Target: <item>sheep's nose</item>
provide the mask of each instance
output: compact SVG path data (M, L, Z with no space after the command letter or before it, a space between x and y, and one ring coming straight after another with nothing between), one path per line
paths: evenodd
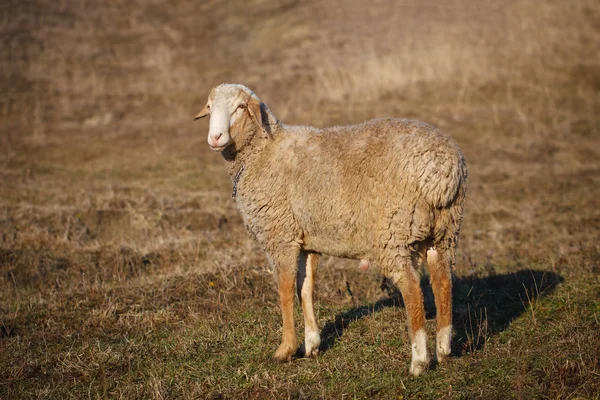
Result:
M223 134L221 133L217 133L219 134L213 135L213 139L216 141L217 141L221 138Z

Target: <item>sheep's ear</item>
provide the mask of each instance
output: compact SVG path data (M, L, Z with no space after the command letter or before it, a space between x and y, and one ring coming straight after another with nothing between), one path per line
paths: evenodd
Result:
M253 98L248 99L247 107L248 111L252 119L259 128L266 134L266 131L262 124L262 116L261 111L260 102Z
M205 117L210 114L210 112L208 104L204 106L204 107L194 118L194 120L197 120L201 118Z

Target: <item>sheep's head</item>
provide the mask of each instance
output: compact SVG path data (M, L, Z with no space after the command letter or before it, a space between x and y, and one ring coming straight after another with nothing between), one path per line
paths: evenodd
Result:
M221 84L210 91L207 103L203 109L196 115L195 120L210 115L208 143L212 150L221 151L235 143L242 144L241 142L251 139L248 135L259 130L265 132L262 122L261 101L252 91L243 85L235 84Z

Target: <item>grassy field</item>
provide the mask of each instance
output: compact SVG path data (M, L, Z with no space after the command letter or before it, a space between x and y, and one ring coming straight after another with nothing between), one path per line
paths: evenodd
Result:
M91 2L32 0L0 4L0 249L0 398L395 398L522 398L599 399L600 393L600 10L596 1L531 1L315 2L248 0L191 2L176 0ZM220 156L206 145L207 122L191 122L212 87L224 81L248 84L286 123L322 126L354 123L381 116L416 118L438 126L453 136L464 151L469 170L469 190L455 274L453 358L416 378L409 376L410 349L401 297L375 270L359 271L357 262L326 257L320 262L315 307L323 341L320 357L276 365L270 358L280 341L281 321L274 281L260 248L247 237L231 197L231 184ZM422 270L430 334L435 330L435 310L426 272ZM296 307L297 327L301 327L300 307Z

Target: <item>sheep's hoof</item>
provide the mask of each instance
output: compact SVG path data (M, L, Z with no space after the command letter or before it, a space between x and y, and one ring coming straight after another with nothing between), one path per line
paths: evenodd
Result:
M415 376L417 376L426 371L429 366L429 362L427 361L412 361L410 369L410 373Z
M438 347L436 353L436 362L439 363L443 362L449 358L450 352L448 349L443 349Z
M305 339L302 350L304 352L305 358L312 358L317 356L319 352L319 347L321 342L320 337L318 332L314 331L310 331L306 333Z
M451 324L438 331L437 335L436 344L436 357L438 363L443 361L450 355L451 351L452 328Z
M292 355L294 352L294 347L296 346L290 346L285 344L281 344L275 353L273 357L274 360L282 363L291 361Z
M305 358L315 358L318 356L319 352L319 351L318 347L311 350L305 352Z

